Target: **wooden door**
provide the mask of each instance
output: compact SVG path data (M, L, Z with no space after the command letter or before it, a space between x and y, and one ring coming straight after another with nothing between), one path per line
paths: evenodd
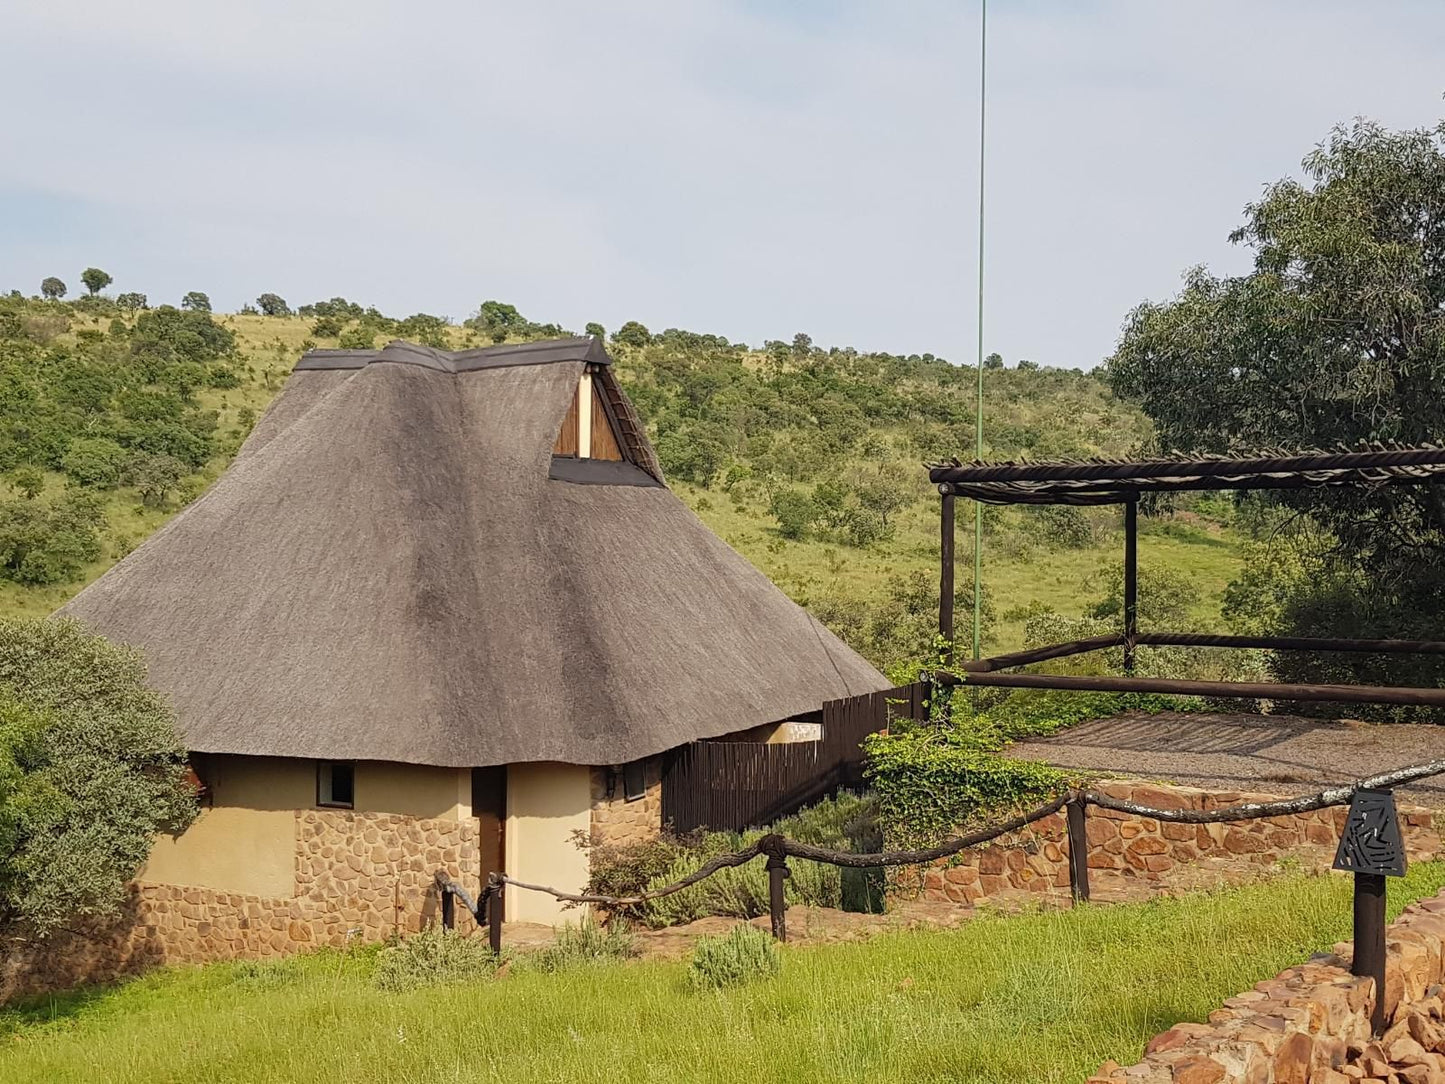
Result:
M474 768L472 774L472 807L479 824L480 869L484 886L489 873L505 871L506 769L504 765L484 768Z

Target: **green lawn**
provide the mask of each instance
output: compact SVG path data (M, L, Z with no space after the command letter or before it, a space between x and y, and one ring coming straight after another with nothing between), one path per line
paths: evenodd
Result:
M258 968L224 965L159 973L121 987L0 1014L0 1081L310 1083L314 1081L609 1083L624 1076L659 1082L788 1082L1078 1082L1105 1058L1136 1061L1147 1038L1181 1019L1201 1019L1225 998L1349 935L1350 884L1343 876L1295 876L1245 888L1147 904L981 919L956 930L889 934L865 943L787 949L781 976L730 992L696 995L685 987L683 964L654 962L599 967L560 975L526 973L473 985L385 995L370 985L371 953L317 956ZM1390 885L1392 911L1445 885L1445 863L1429 863Z

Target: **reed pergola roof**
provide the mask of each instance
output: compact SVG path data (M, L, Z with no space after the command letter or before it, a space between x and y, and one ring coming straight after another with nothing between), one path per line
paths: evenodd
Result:
M1128 502L1140 493L1203 490L1296 489L1343 486L1375 486L1445 480L1445 445L1426 444L1414 446L1382 445L1363 450L1309 451L1266 450L1247 454L1207 457L1176 455L1135 461L1104 459L1043 462L964 463L956 459L929 464L930 478L943 493L996 504L1103 504Z

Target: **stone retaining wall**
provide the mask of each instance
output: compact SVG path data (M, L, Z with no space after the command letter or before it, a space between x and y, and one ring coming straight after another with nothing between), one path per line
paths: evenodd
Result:
M1091 895L1099 899L1124 899L1238 881L1287 859L1307 869L1329 869L1347 811L1345 807L1225 824L1192 825L1172 823L1092 806L1088 807L1086 827ZM1021 895L1060 902L1071 896L1065 815L1060 811L990 844L941 861L920 876L901 873L895 891L929 900L971 904ZM1098 783L1095 789L1111 797L1161 809L1215 809L1242 803L1279 800L1279 795L1220 792L1126 781ZM1435 858L1441 846L1433 815L1422 808L1400 807L1409 859L1419 861Z
M1374 980L1349 974L1351 946L1344 944L1224 1002L1204 1023L1182 1023L1156 1036L1148 1045L1143 1060L1127 1068L1105 1062L1088 1084L1428 1084L1445 1084L1445 990L1440 986L1445 948L1445 891L1439 896L1411 905L1388 930L1385 1008L1390 1025L1379 1040L1371 1040L1370 1018L1375 1002Z
M481 877L477 822L473 819L451 820L337 810L297 810L294 896L262 897L200 887L141 883L132 885L122 912L114 923L92 923L40 946L8 942L0 959L0 1000L110 979L158 965L280 955L326 946L342 947L353 941L378 941L398 933L413 932L434 919L438 903L432 880L435 870L445 868L464 885L476 889ZM473 920L459 907L459 929Z

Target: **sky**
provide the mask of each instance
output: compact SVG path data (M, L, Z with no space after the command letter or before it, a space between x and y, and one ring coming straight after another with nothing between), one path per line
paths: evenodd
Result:
M227 311L272 290L295 305L340 294L399 317L419 310L465 319L488 297L514 303L534 321L689 328L755 344L807 331L817 343L973 360L977 344L979 0L883 2L796 0L427 1L252 0L246 6L191 0L69 0L7 6L0 42L0 94L8 102L0 150L0 289L32 293L52 273L80 291L79 271L96 264L155 304L201 289ZM1172 296L1190 266L1238 274L1250 255L1227 238L1267 182L1298 173L1300 160L1335 124L1362 115L1396 128L1433 125L1445 117L1445 5L1433 0L993 1L989 9L984 349L1049 365L1090 368L1109 355L1131 307Z

